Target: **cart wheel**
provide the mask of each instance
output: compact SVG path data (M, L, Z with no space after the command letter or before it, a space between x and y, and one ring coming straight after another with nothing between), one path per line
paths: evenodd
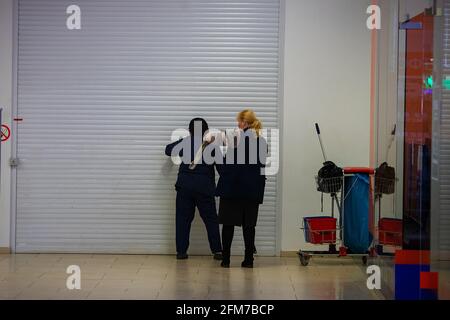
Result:
M367 265L368 259L368 257L367 256L363 256L362 259L362 261L363 265Z
M379 255L383 255L383 246L381 245L377 245L376 248L377 254Z
M337 253L336 246L336 244L330 244L329 247L329 253L332 253L333 254Z
M302 266L307 266L309 264L310 256L302 254L300 254L299 257L300 257L300 261Z
M369 252L369 256L372 258L376 257L377 255L377 251L375 247L371 247Z

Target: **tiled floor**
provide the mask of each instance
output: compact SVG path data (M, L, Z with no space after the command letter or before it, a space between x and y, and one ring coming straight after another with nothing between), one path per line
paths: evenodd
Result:
M241 257L233 257L231 269L220 268L218 262L207 256L192 256L187 260L177 261L174 256L142 255L55 254L18 254L16 255L0 255L0 299L230 299L235 300L252 299L382 299L380 292L368 290L366 286L367 277L361 265L361 260L313 258L308 267L300 266L298 258L256 257L254 269L240 269ZM78 265L81 269L81 290L68 290L66 286L67 275L66 268L70 265Z

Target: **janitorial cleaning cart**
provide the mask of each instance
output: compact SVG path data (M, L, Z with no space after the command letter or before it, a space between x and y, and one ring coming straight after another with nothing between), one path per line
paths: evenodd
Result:
M303 218L301 229L303 230L306 242L315 245L328 245L328 250L299 250L298 254L302 265L307 266L313 255L342 257L347 256L360 256L366 265L368 256L371 252L369 248L372 242L372 236L369 231L369 211L373 202L370 185L370 176L374 174L374 170L369 168L340 168L334 162L327 160L321 137L319 125L315 124L325 163L316 176L317 191L321 192L322 198L321 215ZM329 195L331 202L331 215L323 215L323 195Z

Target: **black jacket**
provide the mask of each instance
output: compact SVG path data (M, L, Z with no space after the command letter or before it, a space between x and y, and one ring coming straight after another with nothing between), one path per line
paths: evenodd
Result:
M232 199L256 200L259 204L263 203L266 178L262 170L265 166L267 155L267 141L262 137L256 137L254 131L246 130L241 138L241 141L236 148L227 150L226 156L223 164L217 166L220 177L218 183L216 191L216 196Z
M214 163L210 164L206 164L203 160L196 165L195 169L190 169L189 167L202 143L202 138L193 139L191 136L185 138L170 144L166 146L165 153L168 156L180 156L182 161L179 167L177 180L175 185L176 189L182 188L201 193L210 196L214 196L216 187L215 182L215 176ZM215 157L215 149L210 153Z

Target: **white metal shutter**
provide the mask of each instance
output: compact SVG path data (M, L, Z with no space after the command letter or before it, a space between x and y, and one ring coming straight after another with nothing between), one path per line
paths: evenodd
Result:
M440 185L440 201L439 234L439 251L440 249L442 259L450 259L450 90L443 88L443 97L441 106L440 141L439 177ZM444 43L443 50L443 79L450 79L450 1L446 0L444 6L445 13L444 17L445 21L444 24L443 39Z
M73 2L55 0L19 0L18 113L24 119L18 130L18 157L21 163L18 169L16 243L16 252L56 252L173 253L175 249L175 183L177 167L170 168L163 150L175 128L186 128L191 117L202 116L215 128L231 128L235 126L235 115L243 108L253 107L267 128L277 128L279 67L279 26L280 8L278 0L130 0L76 0L81 9L81 30L67 30L66 25L66 7ZM276 253L276 177L270 177L267 182L265 201L261 209L257 229L257 249L261 254L272 255ZM197 214L191 235L191 253L209 253L206 231ZM242 249L240 230L234 241Z

